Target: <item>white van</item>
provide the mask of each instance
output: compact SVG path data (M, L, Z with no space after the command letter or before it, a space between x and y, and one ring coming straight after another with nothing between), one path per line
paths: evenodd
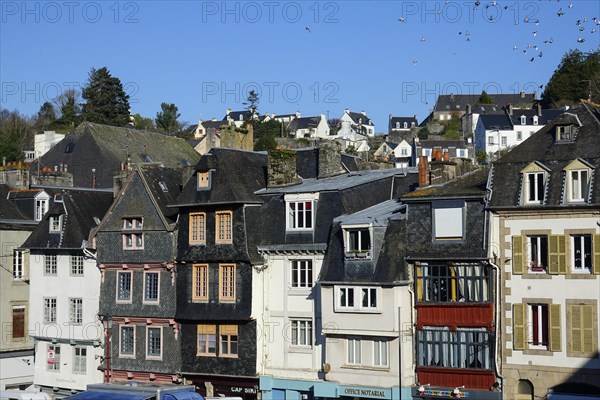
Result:
M2 390L0 393L0 400L50 400L50 396L47 393L30 391L16 390Z

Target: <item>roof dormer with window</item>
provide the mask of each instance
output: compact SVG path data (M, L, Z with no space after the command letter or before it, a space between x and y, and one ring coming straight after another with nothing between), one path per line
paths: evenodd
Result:
M565 176L563 198L563 202L568 204L575 203L589 203L592 184L592 180L594 169L592 165L581 159L576 159L571 162L564 168Z
M344 238L344 249L345 259L371 259L372 257L371 227L368 225L352 225L350 226L342 226Z
M565 143L563 142L569 143L574 141L577 130L577 126L573 124L567 125L556 125L554 129L555 133L555 141L558 143Z
M521 180L522 184L520 205L537 205L544 204L548 178L549 180L550 169L538 162L534 161L521 171Z
M318 194L297 194L293 195L285 195L287 220L286 225L286 231L305 231L310 232L314 230L314 225L316 214L316 203L318 199Z
M197 174L197 190L210 190L211 186L211 170L207 170L209 171L198 171Z

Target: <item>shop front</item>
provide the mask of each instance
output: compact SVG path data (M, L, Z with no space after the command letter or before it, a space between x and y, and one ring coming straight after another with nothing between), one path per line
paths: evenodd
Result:
M185 376L185 384L191 384L196 386L196 391L206 397L239 397L245 400L260 400L258 387L260 381L256 378L250 378L232 377L230 378L207 375L194 375L192 376Z
M500 391L492 390L471 389L462 387L452 388L444 387L422 386L415 386L411 388L411 400L429 400L450 399L456 399L467 398L479 400L502 400L502 394Z

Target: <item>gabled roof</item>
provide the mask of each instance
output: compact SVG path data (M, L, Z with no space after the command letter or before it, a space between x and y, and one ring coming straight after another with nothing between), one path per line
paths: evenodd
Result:
M35 209L34 197L38 194L42 192L42 189L12 190L5 184L0 184L0 223L23 224L38 224L34 219L34 207Z
M267 153L246 151L224 148L212 148L210 152L202 156L195 169L195 173L187 183L181 193L174 202L174 206L219 204L230 203L253 203L261 201L253 192L266 187ZM198 190L197 185L197 177L198 171L208 171L210 175L210 188Z
M388 146L391 147L389 148L393 150L399 145L396 143L390 142L388 141L383 142Z
M396 123L400 123L400 127L403 128L403 123L406 122L409 128L411 127L411 123L414 123L416 127L419 123L415 117L396 117L392 116L390 119L390 123L392 127L392 129L394 129L396 125Z
M434 112L452 112L456 111L461 112L466 111L466 106L469 104L475 106L480 96L480 94L467 95L457 94L458 95L451 94L449 95L439 95L434 108ZM495 104L502 105L512 104L514 107L521 106L531 107L536 99L535 98L535 94L489 94Z
M492 130L496 129L503 130L511 130L513 127L512 121L506 113L499 114L484 114L480 115L479 120L486 130Z
M163 217L168 224L174 223L177 217L177 210L168 206L174 202L181 191L183 186L182 177L182 171L178 169L173 169L163 168L159 166L140 166L138 170L151 196Z
M101 220L112 203L113 195L110 191L61 189L52 191L51 204L45 217L26 241L21 247L32 249L81 249L84 243L88 240L91 230L97 226L96 220ZM49 217L62 215L62 230L58 233L49 233ZM54 201L62 197L62 202Z
M362 119L362 125L374 125L369 117L363 113L357 112L348 111L347 113L355 124L359 124Z
M188 144L183 139L152 132L84 122L64 138L43 156L40 161L42 167L52 167L62 164L68 165L67 172L73 174L73 187L92 187L92 169L95 169L95 184L97 188L113 188L113 175L121 169L121 164L126 162L128 158L131 163L140 164L151 162L158 163L170 168L174 168L188 163L194 166L201 156ZM32 175L37 172L37 164L33 163L31 170Z
M223 121L227 121L228 117L233 119L235 121L240 121L240 116L242 116L243 120L244 121L248 121L251 119L252 115L251 111L246 110L242 110L240 111L232 111L225 115L223 119Z
M551 170L547 179L547 186L544 205L554 207L572 207L576 205L563 203L564 185L564 168L575 159L579 159L594 167L594 176L592 182L591 203L577 205L585 207L593 204L600 205L600 186L597 182L600 171L600 106L586 102L582 102L541 129L493 163L490 179L492 193L490 207L519 207L519 200L521 192L521 171L533 161L541 163ZM576 125L581 124L573 141L556 142L556 126L570 122Z
M306 129L317 128L321 120L321 116L315 116L311 117L306 117L296 118L291 121L288 126L289 131L293 132L302 129Z

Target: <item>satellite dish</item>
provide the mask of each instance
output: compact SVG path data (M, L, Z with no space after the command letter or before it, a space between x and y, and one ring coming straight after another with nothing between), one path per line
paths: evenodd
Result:
M323 366L323 370L325 373L329 373L331 369L331 367L329 363L324 363Z

